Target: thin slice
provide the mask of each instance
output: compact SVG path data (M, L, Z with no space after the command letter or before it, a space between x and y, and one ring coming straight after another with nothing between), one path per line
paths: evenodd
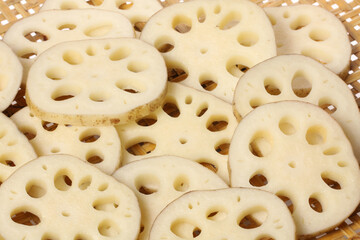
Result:
M339 224L351 215L360 202L360 173L358 163L353 153L350 143L338 123L322 109L314 105L308 103L292 101L285 101L276 103L270 103L257 108L246 116L238 125L231 143L229 154L229 164L232 187L250 187L257 188L271 192L277 195L287 203L295 221L299 235L315 235L328 230Z
M5 239L27 239L31 240L48 239L98 239L131 240L137 239L140 223L140 209L134 193L124 185L97 169L70 155L53 155L39 158L25 165L14 173L0 188L0 232Z
M131 22L138 36L142 30L142 29L150 17L158 11L162 9L162 6L158 0L84 0L46 0L40 11L52 9L59 9L63 10L88 8L93 9L101 9L115 11L122 14L128 18Z
M347 76L350 65L351 47L349 40L348 34L344 26L336 16L323 8L305 4L303 5L281 7L275 7L263 8L273 24L277 46L277 51L278 55L289 54L302 54L313 58L318 61L343 78Z
M166 67L163 59L156 49L141 41L133 38L87 40L68 42L59 44L49 49L41 55L33 65L29 74L26 92L26 100L32 113L45 121L63 124L90 126L114 125L143 117L156 109L162 103L166 89Z
M335 74L321 64L310 58L299 55L283 55L267 60L257 65L244 74L239 81L235 91L234 100L234 107L235 113L239 118L243 117L258 106L268 103L286 100L295 100L307 102L320 106L330 114L341 126L352 144L356 157L360 162L360 115L358 107L354 97L347 85Z
M199 163L215 172L226 182L228 182L227 156L231 138L234 131L237 125L237 122L233 114L231 105L213 96L179 84L173 83L168 83L168 92L163 103L162 107L147 116L129 124L116 126L119 135L123 146L123 165L145 157L149 157L165 155L173 155L190 159Z
M39 156L54 154L69 154L77 157L92 164L107 174L111 174L120 166L121 146L119 138L115 128L111 126L107 127L80 127L68 125L64 125L43 121L31 114L28 107L25 107L13 115L11 118L17 126L19 130L23 132L28 138L31 144Z
M261 240L265 239L288 240L295 240L295 226L290 213L283 202L273 194L263 191L251 189L232 188L227 189L208 191L195 191L185 194L167 206L156 219L150 234L150 240L167 239L167 240L184 239L248 239Z
M23 19L15 23L9 28L4 36L3 41L9 45L18 56L24 68L23 79L24 85L28 76L29 69L39 55L49 48L59 43L67 41L87 39L134 37L134 32L128 19L122 15L118 13L110 11L95 9L83 9L81 10L65 11L55 10L42 12Z
M23 69L21 64L18 58L9 47L4 42L0 41L0 111L4 111L8 106L10 106L17 93L21 83Z
M196 0L172 5L163 9L150 18L143 31L140 38L156 47L164 56L169 71L169 81L180 82L188 86L214 95L228 102L232 101L234 90L239 77L250 68L260 62L276 55L275 39L273 30L269 21L261 8L252 2L245 0Z
M147 240L149 237L150 229L157 215L171 202L185 193L194 190L205 190L227 188L228 186L216 174L197 163L183 158L172 156L161 156L139 160L124 166L115 172L113 176L119 181L127 186L134 191L139 201L142 215L142 221L141 230L138 240Z

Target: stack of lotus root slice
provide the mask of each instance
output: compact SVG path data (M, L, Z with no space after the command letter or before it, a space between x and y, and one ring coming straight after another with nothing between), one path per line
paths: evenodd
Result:
M0 43L0 108L5 113L0 116L0 240L96 240L103 239L126 240L210 240L274 240L311 239L334 229L352 214L360 203L360 113L352 92L344 81L350 66L351 47L345 27L333 14L322 8L310 5L262 8L247 0L196 0L164 6L157 0L113 1L47 0L40 12L16 22L8 30ZM26 106L16 109L11 106L20 87L25 90Z

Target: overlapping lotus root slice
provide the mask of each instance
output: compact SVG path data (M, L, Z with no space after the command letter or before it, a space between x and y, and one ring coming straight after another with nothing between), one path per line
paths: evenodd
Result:
M28 107L26 107L14 114L11 118L17 126L20 131L24 133L39 156L54 154L69 154L77 157L92 164L107 174L112 174L120 165L121 148L119 138L115 128L111 126L107 127L80 127L68 125L64 125L43 121L31 114Z
M210 239L239 239L270 240L295 239L295 226L292 218L284 203L273 194L263 191L251 189L234 188L208 191L195 191L185 194L167 206L160 214L154 222L150 235L150 240L163 239L171 240L174 239L197 239L201 240Z
M241 77L236 88L234 96L234 104L235 114L243 117L258 106L271 102L275 102L285 100L296 100L308 102L319 106L326 110L341 126L352 144L356 156L360 161L360 114L354 97L346 84L335 74L319 63L310 58L299 55L286 55L276 57L259 64L251 69Z
M26 92L26 99L32 113L45 121L64 124L91 126L112 125L127 122L145 116L160 106L166 91L166 67L163 59L155 48L139 40L132 38L116 39L87 40L68 42L59 44L49 49L41 55L33 65L29 74Z
M67 41L87 39L112 38L125 37L134 37L134 31L128 19L122 15L118 13L110 11L94 9L83 9L81 10L65 11L55 10L42 12L23 19L17 22L11 26L4 36L4 42L10 46L19 58L24 68L23 83L25 83L27 78L29 69L39 55L49 48L59 43Z
M229 162L231 185L235 187L250 187L257 188L274 193L286 202L295 220L298 235L313 235L327 230L339 224L351 214L358 205L360 200L360 175L359 166L353 153L351 145L341 128L333 118L319 107L308 103L292 101L286 101L275 103L270 103L257 108L246 116L239 124L234 134L229 151Z
M264 9L272 23L274 30L276 39L278 55L289 54L300 54L311 57L322 63L331 70L343 78L347 76L350 65L351 47L346 29L339 19L334 15L323 8L310 5L296 5L298 6L275 7L264 8Z
M0 211L0 231L5 239L27 239L31 240L46 239L100 239L133 240L137 239L140 223L140 209L135 195L129 188L92 166L70 155L51 155L38 158L25 165L14 173L0 188L0 198L1 202Z
M139 240L148 240L151 227L155 219L162 210L171 202L185 193L194 190L201 190L220 189L229 187L215 173L190 160L173 156L160 156L137 161L124 166L115 172L113 176L119 181L127 186L134 191L139 201L142 215L142 222Z
M5 43L0 41L0 111L5 110L11 104L17 93L21 83L23 68L17 57L12 51Z
M169 81L180 82L186 85L214 95L228 102L232 101L234 90L239 77L251 67L260 62L276 55L276 48L274 34L269 21L261 8L249 1L243 0L198 0L173 5L163 9L150 18L143 31L140 38L153 45L162 53L167 65L169 74Z
M59 9L63 10L76 9L88 8L95 9L102 9L115 11L124 15L130 20L133 25L136 32L139 33L141 32L145 24L150 17L158 11L162 9L161 3L157 0L93 0L86 1L82 0L46 0L44 4L41 9L41 11L45 10L54 9Z
M217 173L227 183L229 179L227 166L228 150L232 135L237 125L236 119L233 115L231 105L213 96L179 84L173 83L168 83L168 92L162 106L151 114L143 118L125 125L120 125L116 126L119 135L122 143L123 151L122 160L124 164L147 157L166 155L173 155L190 159L199 163Z
M0 185L17 169L24 164L36 158L37 156L33 148L24 135L19 131L14 123L7 117L1 113L0 116Z

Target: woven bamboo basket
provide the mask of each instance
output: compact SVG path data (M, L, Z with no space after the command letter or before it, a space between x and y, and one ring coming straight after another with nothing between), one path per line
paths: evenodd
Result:
M322 7L336 15L343 23L347 29L352 47L352 51L351 64L349 74L344 81L346 82L353 93L357 103L360 109L360 21L360 0L250 0L262 7L268 7L285 6L297 4L310 4ZM12 24L21 19L34 14L38 12L45 0L0 0L0 39ZM333 240L343 240L347 239L356 240L360 240L360 204L353 214L335 229L310 239ZM24 95L25 89L21 87L14 101L10 107L3 112L9 116L26 106ZM164 7L179 2L188 1L186 0L159 0Z

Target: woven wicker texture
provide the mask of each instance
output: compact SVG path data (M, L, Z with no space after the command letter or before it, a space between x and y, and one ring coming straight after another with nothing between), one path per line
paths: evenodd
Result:
M298 4L311 4L323 7L337 16L344 24L348 32L352 47L351 69L347 78L344 80L352 91L360 108L360 32L360 0L251 0L260 6L265 7L284 6ZM0 0L0 39L11 25L20 19L36 13L40 8L44 0ZM344 239L360 240L360 205L352 216L339 226L333 230L311 239L332 240L346 240ZM26 105L23 96L25 90L21 89L18 94L12 106L3 112L9 116ZM165 6L184 1L185 0L158 0ZM262 239L269 240L271 239Z

